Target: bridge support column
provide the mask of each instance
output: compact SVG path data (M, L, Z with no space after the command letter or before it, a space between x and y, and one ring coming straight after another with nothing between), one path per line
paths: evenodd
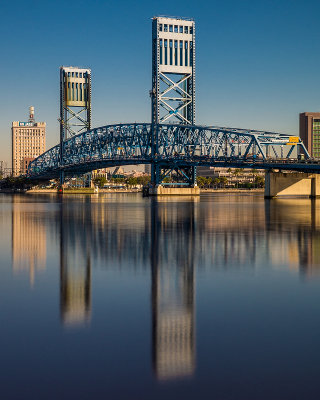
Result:
M284 196L297 197L307 197L314 198L320 196L320 176L317 174L312 174L296 172L292 173L275 172L267 171L265 178L265 198L271 198Z
M200 194L200 190L196 183L196 167L190 166L175 165L171 167L156 162L152 163L151 180L151 184L143 190L145 196L179 195L196 196ZM175 178L171 180L170 175L171 171L175 173Z

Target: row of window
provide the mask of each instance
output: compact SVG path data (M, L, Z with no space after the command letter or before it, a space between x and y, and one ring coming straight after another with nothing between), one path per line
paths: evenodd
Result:
M41 147L39 146L31 146L29 147L28 147L19 151L19 153L16 149L16 154L21 153L19 154L26 153L31 150L34 149L41 150Z
M16 146L16 150L22 150L30 147L26 146L20 145L21 146ZM39 143L34 143L30 144L30 146L34 146L37 145L35 146L40 147L41 145L41 143L37 142Z
M76 83L72 83L68 82L68 100L71 101L85 101L85 100L87 97L87 85L85 84L79 83L81 84Z
M190 66L194 65L193 64L193 42L173 40L169 40L165 39L164 40L160 39L159 41L160 51L160 65Z
M159 24L159 31L162 32L171 32L178 33L193 34L193 27L191 26L173 25L163 24Z
M80 72L81 73L75 72L68 72L67 75L69 77L74 77L79 78L77 77L81 78L83 77L84 79L87 75L87 74L85 71L84 73Z
M35 129L37 130L33 129L19 129L19 134L27 133L28 134L32 134L34 136L36 134L40 134L40 129ZM42 130L41 132L43 132Z

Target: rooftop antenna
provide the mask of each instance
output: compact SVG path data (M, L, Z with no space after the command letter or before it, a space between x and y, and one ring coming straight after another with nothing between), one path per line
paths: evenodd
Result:
M35 123L33 122L35 122L34 115L34 108L35 107L31 106L29 108L29 122Z

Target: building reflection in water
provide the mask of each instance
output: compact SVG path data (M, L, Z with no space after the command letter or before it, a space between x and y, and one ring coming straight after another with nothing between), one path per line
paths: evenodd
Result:
M45 208L43 204L38 204L35 212L33 204L24 203L19 201L19 196L13 196L12 201L12 265L14 273L17 273L21 271L28 271L29 273L30 286L33 287L34 284L36 271L44 270L46 266L46 232L45 225L41 217L41 216L45 215Z
M68 202L64 203L63 198L61 198L60 223L60 304L61 320L65 326L80 326L89 322L91 315L91 266L90 243L90 230L86 223L90 223L90 214L87 221L84 215L75 215L74 210L70 213ZM77 218L78 223L74 224L72 219ZM84 212L84 209L80 207L78 213ZM80 229L77 235L75 229Z
M194 215L195 211L193 202L181 203L181 207L171 207L153 199L151 210L151 247L150 251L151 259L152 285L152 325L153 365L156 376L159 380L175 379L190 376L194 373L195 365L195 315L194 250Z
M151 271L152 339L153 369L158 380L167 380L189 377L194 374L196 362L195 293L195 268L223 270L244 268L251 270L262 268L288 268L304 277L317 276L320 271L320 203L306 199L279 199L267 201L256 199L252 196L245 197L237 196L229 198L216 196L209 202L197 199L156 199L142 200L139 196L115 197L77 197L76 201L66 196L61 199L55 222L51 217L45 218L48 203L31 203L12 200L12 255L14 271L29 270L31 285L34 281L35 271L45 269L47 232L58 233L60 238L60 300L61 320L65 326L83 326L89 323L91 318L91 267L100 263L103 269L111 266L118 269L127 268Z
M295 269L301 273L301 276L310 277L319 275L320 271L320 209L317 201L308 199L272 199L265 202L266 226L268 241L268 248L274 265L282 265L287 264L291 269Z

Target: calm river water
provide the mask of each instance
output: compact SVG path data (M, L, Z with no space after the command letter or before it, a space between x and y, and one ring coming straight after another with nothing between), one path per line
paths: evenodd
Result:
M247 400L320 399L320 203L306 199L264 200L261 194L219 194L203 195L199 198L142 198L141 194L67 195L62 198L52 195L0 195L0 395L2 400L19 399L151 399L242 399Z

